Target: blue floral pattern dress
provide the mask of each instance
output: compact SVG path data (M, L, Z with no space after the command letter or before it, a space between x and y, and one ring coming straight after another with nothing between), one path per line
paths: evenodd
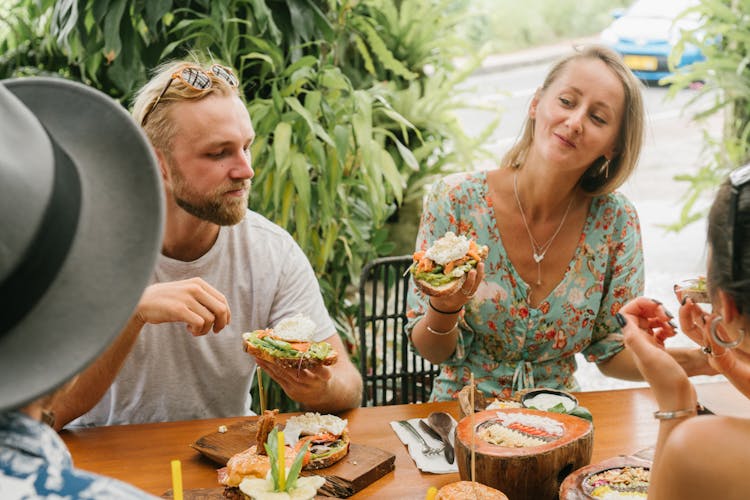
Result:
M0 412L0 499L6 500L17 499L46 499L65 500L90 499L94 500L137 499L153 499L157 498L123 482L74 468L71 457L63 441L53 429L19 412Z
M527 304L528 289L506 254L495 219L487 182L487 171L452 174L435 184L425 201L416 247L423 250L448 231L463 234L490 248L485 264L485 277L476 294L466 305L459 321L460 332L457 350L442 365L431 395L432 401L452 399L468 383L472 371L478 388L488 395L507 397L517 390L533 387L547 387L573 391L579 388L574 375L577 368L575 354L581 351L589 362L603 362L624 349L622 337L614 315L625 302L642 294L644 285L643 255L639 221L634 206L625 196L617 192L593 198L576 251L563 278L546 298L534 308ZM408 300L408 333L426 311L427 299L412 285Z

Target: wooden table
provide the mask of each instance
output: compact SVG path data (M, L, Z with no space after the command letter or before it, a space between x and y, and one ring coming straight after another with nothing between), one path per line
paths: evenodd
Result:
M184 489L215 488L219 486L216 477L216 465L188 446L200 437L216 431L219 425L236 422L239 418L226 418L164 423L104 427L62 432L62 436L71 451L75 465L80 468L120 479L156 495L161 495L171 488L170 459L182 460ZM457 402L450 402L353 409L340 415L348 420L353 442L377 447L396 453L395 470L352 497L407 498L423 498L429 486L439 486L459 479L457 473L440 475L420 473L407 451L389 425L391 421L427 416L431 411L446 411L458 417ZM588 408L594 417L594 444L592 464L622 454L630 454L655 444L657 425L651 414L657 408L648 388L576 393L580 404Z

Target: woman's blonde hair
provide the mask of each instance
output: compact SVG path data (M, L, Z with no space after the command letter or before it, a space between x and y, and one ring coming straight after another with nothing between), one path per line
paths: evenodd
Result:
M599 59L615 73L623 85L624 95L624 111L620 125L620 129L615 148L616 154L610 159L608 168L604 168L605 157L601 157L595 160L582 176L580 182L581 187L592 196L613 192L626 181L636 167L643 140L645 115L641 90L642 84L625 65L617 53L606 47L598 45L590 45L578 50L573 54L557 62L547 75L539 92L543 94L571 62L586 59ZM521 137L503 157L500 165L518 168L523 164L533 141L534 119L527 115Z
M196 62L179 60L164 63L155 68L152 78L138 91L133 100L132 114L136 122L142 125L144 131L154 147L165 152L169 152L172 139L176 131L176 127L170 115L170 108L174 103L202 99L212 94L240 96L239 85L233 86L223 77L214 75L209 66ZM211 79L211 86L203 91L186 84L179 78L175 76L186 67L195 67L200 69ZM145 117L149 118L144 125L143 121Z

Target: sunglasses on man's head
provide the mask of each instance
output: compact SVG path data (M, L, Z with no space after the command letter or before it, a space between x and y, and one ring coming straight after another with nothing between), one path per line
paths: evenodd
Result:
M187 66L172 74L169 80L160 94L145 114L140 125L144 126L148 118L157 106L172 84L175 80L179 80L185 85L199 91L204 91L212 87L211 75L221 78L227 82L230 86L235 87L239 86L239 81L230 68L215 64L207 71L198 66Z
M728 243L729 247L729 257L732 265L730 278L732 282L742 279L741 247L743 238L740 233L741 229L737 227L737 223L739 204L739 200L742 189L750 183L750 163L732 171L729 176L731 191L728 222L729 226L730 234Z

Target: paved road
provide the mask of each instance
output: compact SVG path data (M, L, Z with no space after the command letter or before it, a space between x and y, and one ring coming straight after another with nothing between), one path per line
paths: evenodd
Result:
M675 313L679 305L671 292L673 284L679 280L701 274L705 268L705 221L692 224L678 233L666 232L663 227L676 221L687 186L674 180L674 175L694 171L704 159L702 152L704 130L715 136L719 133L721 124L717 118L701 125L690 119L695 106L688 108L687 103L694 95L693 91L683 91L673 100L666 100L667 89L650 87L644 89L648 118L646 139L638 169L622 189L636 205L642 225L646 271L646 294L660 300ZM492 138L489 148L493 153L493 158L498 158L515 138L534 90L541 82L549 66L549 58L540 57L536 64L515 64L503 66L496 60L490 70L474 75L467 84L471 102L502 110L502 121ZM627 387L640 385L604 378L593 365L583 362L579 371L579 380L584 390ZM469 111L460 113L459 117L469 135L476 135L496 116L496 112ZM672 345L692 345L688 338L680 336L672 341ZM496 160L488 159L475 168L491 168ZM702 202L705 207L709 204L712 194L708 194ZM697 381L707 381L713 378L701 377Z

